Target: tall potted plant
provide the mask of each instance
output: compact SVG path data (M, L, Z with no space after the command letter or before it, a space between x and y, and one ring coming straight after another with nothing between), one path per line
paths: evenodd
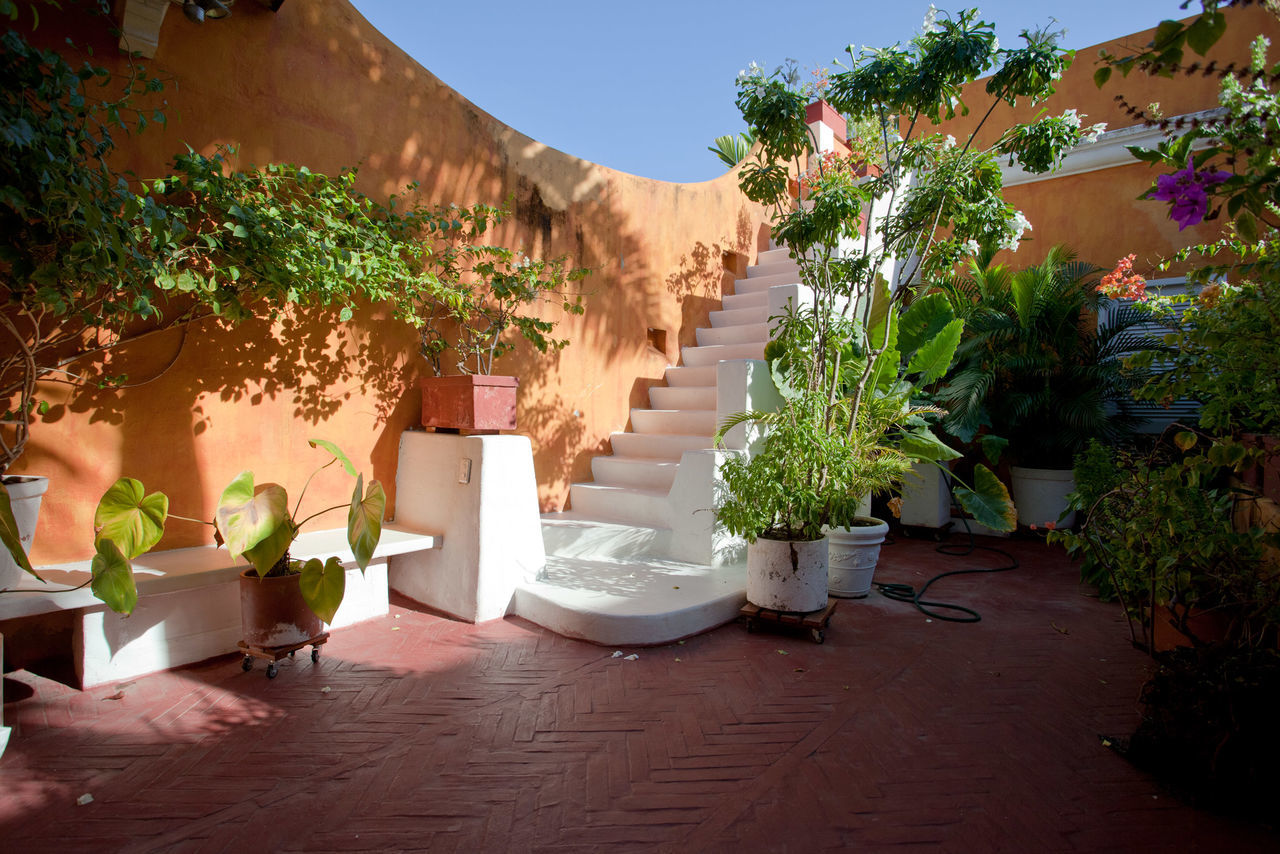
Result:
M937 285L966 323L955 364L937 395L949 411L943 426L966 444L981 438L986 448L1005 447L1012 464L1013 495L1021 524L1074 524L1065 497L1072 491L1071 462L1092 438L1115 441L1130 432L1136 420L1123 409L1136 383L1136 375L1123 366L1123 355L1153 344L1139 329L1151 316L1130 304L1112 303L1105 292L1117 273L1100 278L1101 269L1077 260L1069 249L1055 245L1042 263L1017 271L991 263L994 252L989 248L970 261L968 276L950 277ZM1123 259L1119 275L1132 278L1131 259ZM1125 292L1141 298L1141 288Z
M386 497L379 481L365 482L346 455L332 442L312 438L309 446L327 451L331 458L312 474L291 509L286 489L275 483L255 484L252 471L243 471L230 482L220 496L213 523L216 541L225 545L233 558L243 557L250 563L240 577L243 628L247 647L266 650L305 643L320 636L323 623L331 623L345 595L345 571L339 558L291 560L288 551L306 523L325 513L346 508L348 544L360 570L365 571L380 540ZM168 513L168 497L159 492L148 494L140 481L122 477L104 494L95 514L94 590L102 597L124 597L132 604L137 598L130 562L158 544L168 518L200 523L196 520ZM351 501L297 518L308 485L319 472L337 463L356 481ZM117 585L122 589L99 592L99 585Z
M955 455L930 429L938 413L920 402L920 387L945 373L964 326L943 298L923 294L978 241L1016 247L1030 224L1002 199L998 156L1015 157L1030 171L1047 172L1059 164L1063 151L1099 130L1083 128L1074 112L1010 128L988 148L976 142L990 111L962 143L925 131L926 126L954 115L966 84L994 70L986 91L993 101L1043 100L1071 58L1048 33L1024 33L1025 47L1000 50L992 26L969 10L956 16L931 17L909 46L850 52L851 67L832 76L826 97L835 109L872 128L880 172L863 175L810 156L818 143L807 127L805 97L777 74L767 75L754 64L738 78L738 106L759 143L754 158L742 167L740 184L747 197L773 208L775 239L790 249L812 298L812 310L797 310L778 320L778 340L787 351L770 360L785 403L777 414L744 414L766 429L757 452L783 459L788 451L782 438L769 441L770 432L790 431L797 446L832 454L836 464L823 467L816 451L805 453L819 468L786 484L787 489L815 491L804 502L817 516L804 524L848 525L864 492L850 493L850 486L893 484L911 460L939 461ZM998 530L1012 527L1012 509L1003 486L987 468L977 468L973 486L960 489L956 497ZM733 472L752 473L752 461L731 462L726 478L730 504L720 514L740 531L761 533L760 522L734 518L737 507L749 512L755 493L764 494L763 477L734 477ZM804 204L788 194L788 180L804 171L809 160ZM877 474L874 464L892 464Z
M508 215L505 210L482 204L464 208L453 205L437 209L427 226L432 262L440 287L424 300L419 352L430 362L434 376L421 379L423 425L440 430L489 433L516 428L517 377L492 375L493 362L517 346L506 334L512 330L542 354L567 346L568 340L551 337L557 322L538 315L535 310L557 302L561 311L575 316L583 312L580 294L572 292L572 286L590 273L586 268L567 268L565 258L533 259L519 251L483 241L486 235L501 225ZM445 368L448 361L457 374L446 375Z

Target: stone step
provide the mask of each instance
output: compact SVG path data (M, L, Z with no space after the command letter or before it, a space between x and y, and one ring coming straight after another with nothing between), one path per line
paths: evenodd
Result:
M677 461L616 456L597 456L592 459L591 467L594 482L603 485L631 487L656 490L669 490L674 480L679 465Z
M720 361L738 359L763 359L764 341L756 342L719 345L682 347L682 360L685 366L713 366Z
M630 559L634 560L649 557L663 558L666 554L672 531L663 527L639 526L588 519L572 511L542 515L542 531L544 547L548 556L569 557L608 560Z
M762 343L767 342L769 335L769 325L764 321L753 324L745 324L713 328L700 327L696 331L696 339L699 346L738 344L743 343Z
M798 275L799 267L793 260L786 258L780 261L775 261L765 264L750 265L747 269L747 278L751 279L778 274Z
M795 264L789 254L789 250L785 248L775 248L762 251L758 253L756 266L767 266L785 263Z
M798 271L783 271L785 272L772 273L746 279L739 279L735 281L734 288L735 294L740 294L764 291L776 285L797 284L801 281Z
M665 379L670 387L715 386L716 382L716 367L713 365L668 367L665 372Z
M761 305L735 309L709 311L709 318L712 328L722 328L743 325L766 324L768 319L768 305L761 301Z
M612 449L615 454L621 456L668 460L678 462L685 451L709 449L713 447L713 438L711 434L703 435L690 435L631 433L613 433L610 438Z
M570 486L570 507L575 513L588 518L634 525L654 527L667 527L667 490L658 490L606 485L594 483L578 483Z
M654 386L649 389L650 406L655 409L706 409L715 410L717 401L715 384L706 386Z
M631 414L632 430L636 433L678 435L712 435L715 430L715 409L668 409L664 410L646 409L632 409Z
M722 305L724 310L735 310L747 308L765 307L766 311L768 306L768 294L766 290L747 293L736 293L722 297Z
M545 572L538 580L516 588L512 609L524 618L564 636L578 638L611 647L671 643L734 620L745 602L745 566L709 567L655 559L603 560L549 555Z

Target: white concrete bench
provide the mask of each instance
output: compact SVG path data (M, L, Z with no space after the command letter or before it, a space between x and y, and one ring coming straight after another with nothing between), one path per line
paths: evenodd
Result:
M129 618L112 612L86 588L57 593L89 579L89 561L37 567L47 586L34 579L25 579L16 592L0 594L0 622L58 612L76 611L72 654L81 687L89 687L191 663L235 651L241 635L238 577L246 562L232 562L226 550L212 545L148 553L133 562L140 601ZM442 548L443 538L391 523L384 526L379 545L365 573L361 573L347 543L345 528L301 533L289 551L298 560L337 556L346 568L346 595L332 625L335 629L388 613L387 565L389 557Z

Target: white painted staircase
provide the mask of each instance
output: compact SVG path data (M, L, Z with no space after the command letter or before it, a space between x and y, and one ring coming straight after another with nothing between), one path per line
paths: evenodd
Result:
M649 389L650 409L632 409L629 431L611 434L612 454L592 459L593 482L571 485L569 511L542 516L548 568L538 580L517 589L515 612L559 633L610 645L663 644L733 620L746 597L742 542L731 540L715 525L712 496L717 462L724 452L712 451L718 420L747 406L745 385L746 367L726 371L720 363L762 359L772 312L800 289L798 267L783 248L759 252L758 262L710 314L711 327L696 330L696 345L682 348L682 364L665 369L666 385Z

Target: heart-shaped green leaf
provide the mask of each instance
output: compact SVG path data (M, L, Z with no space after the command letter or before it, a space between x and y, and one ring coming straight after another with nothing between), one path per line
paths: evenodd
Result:
M300 590L303 598L310 609L326 623L332 622L345 593L345 571L337 557L331 557L323 563L317 558L308 559L301 567Z
M958 486L954 489L954 496L961 507L972 515L976 522L992 530L999 531L1013 531L1016 527L1016 512L1007 490L1002 482L989 469L982 465L977 465L974 470L974 488Z
M926 427L919 427L905 433L902 438L900 449L903 454L915 460L926 462L931 462L957 459L962 455L943 442Z
M348 475L353 477L357 476L357 472L354 466L342 450L338 448L335 444L326 440L317 439L308 440L310 446L314 448L318 447L328 452L342 464Z
M129 615L136 606L138 595L131 565L115 543L109 539L100 539L95 543L97 551L91 562L91 591L110 608L119 614Z
M954 319L948 323L936 334L920 346L913 355L907 369L908 373L922 373L921 382L927 384L935 381L945 374L950 366L963 332L964 320Z
M131 560L148 551L157 544L163 535L169 502L165 494L158 492L147 495L142 483L132 478L121 478L105 492L95 512L94 525L97 530L96 539L108 539L114 542L126 559Z
M386 503L385 493L380 482L375 480L370 482L367 491L363 487L363 476L359 474L350 506L348 520L348 541L361 571L366 569L380 538Z
M12 510L11 501L7 490L0 483L0 542L6 549L16 564L26 572L38 579L44 581L31 565L25 550L22 545L17 523Z
M286 552L295 530L288 512L288 499L286 491L277 484L264 484L255 488L252 471L244 471L237 476L223 492L216 510L215 522L233 558L242 555L249 556L261 576ZM264 548L250 555L250 550L264 542Z

